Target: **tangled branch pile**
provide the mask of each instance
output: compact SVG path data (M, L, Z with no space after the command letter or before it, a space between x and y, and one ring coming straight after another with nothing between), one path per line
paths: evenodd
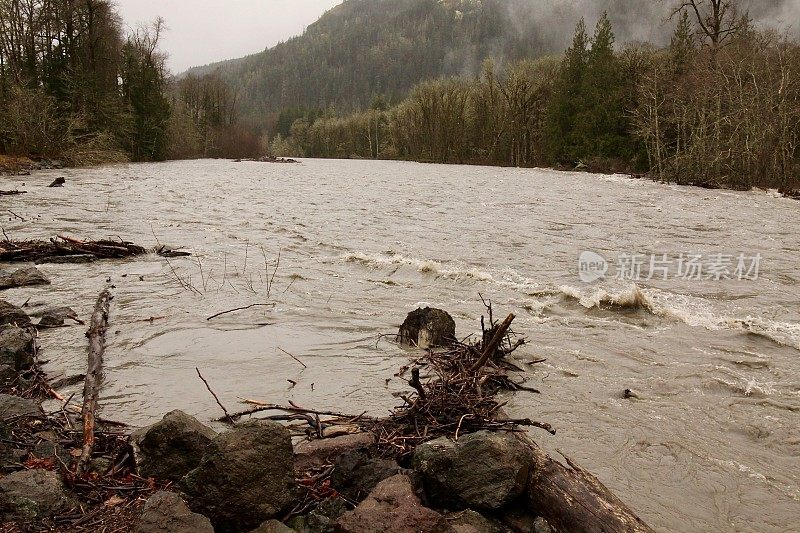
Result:
M416 391L410 395L400 395L404 403L387 418L378 420L366 427L374 436L382 454L395 456L401 460L411 454L418 444L443 436L457 439L458 435L483 430L520 432L520 426L536 426L554 434L552 426L527 419L510 419L504 416L502 408L505 404L498 401L496 396L501 390L539 392L514 381L508 376L508 370L520 370L505 358L525 341L513 341L510 326L514 318L512 313L500 324L492 323L490 329L484 331L482 339L475 344L455 343L443 351L430 350L413 362L409 384ZM419 372L423 369L429 373L425 382L421 380ZM405 366L397 376L402 376L409 370Z
M524 342L523 338L515 341L510 326L515 317L512 313L501 324L492 321L490 308L490 328L484 329L482 338L474 343L455 342L445 349L437 350L431 349L407 366L401 368L397 376L404 377L411 368L411 379L407 381L413 392L397 394L405 402L386 417L380 418L306 409L296 405L286 406L247 401L253 408L223 417L218 421L229 422L258 413L270 411L281 411L289 414L267 416L271 420L297 421L289 427L296 430L295 434L307 436L311 439L333 436L339 432L368 431L374 436L378 454L387 457L393 457L401 461L409 457L418 445L442 436L457 439L459 435L484 430L518 432L524 426L539 427L555 435L555 430L548 424L526 419L508 419L501 410L506 403L498 401L497 394L502 391L515 391L540 392L510 379L509 370L521 370L506 358ZM428 374L421 378L421 370L425 370Z
M98 259L121 258L145 254L147 249L129 242L109 240L83 241L64 236L58 236L46 241L37 240L19 241L6 240L0 242L0 261L11 262L21 262L36 261L56 257L81 256Z

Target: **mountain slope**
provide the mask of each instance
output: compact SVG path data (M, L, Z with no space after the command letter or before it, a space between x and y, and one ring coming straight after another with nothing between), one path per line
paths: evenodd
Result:
M197 74L217 69L238 93L242 117L250 120L289 107L324 107L330 105L346 110L367 104L375 93L398 98L420 80L446 75L472 74L478 70L483 59L490 56L510 59L539 54L549 49L514 21L505 0L348 0L324 15L302 35L258 54L189 71Z
M675 23L668 21L672 1L663 0L345 0L342 4L328 11L302 35L257 54L190 70L195 75L217 70L237 94L240 118L245 122L260 127L274 114L289 108L324 108L332 105L343 112L368 105L374 95L381 94L393 99L404 96L409 89L422 80L451 75L476 76L484 59L493 57L498 63L560 51L570 44L575 24L583 16L590 31L602 13L607 10L612 21L619 45L634 40L667 43ZM797 13L796 0L776 0L767 5L761 0L741 0L741 8L748 10L757 22L784 23Z

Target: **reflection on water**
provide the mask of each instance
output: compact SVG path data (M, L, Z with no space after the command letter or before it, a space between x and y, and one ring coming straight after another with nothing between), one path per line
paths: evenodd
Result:
M2 227L13 238L46 238L60 233L89 238L120 237L153 246L158 242L190 249L194 256L167 260L151 255L131 261L42 266L53 286L6 291L4 297L31 310L67 304L87 318L99 292L108 282L115 286L102 406L104 416L143 425L178 407L209 421L221 414L194 372L197 366L229 409L244 397L382 414L396 403L391 393L404 385L392 376L408 354L377 336L395 331L407 312L424 303L451 310L463 336L475 330L482 309L477 293L492 298L498 312L517 312L516 329L535 341L517 352L521 362L545 358L528 376L544 394L509 397L512 413L551 422L558 436L534 435L549 451L559 449L596 474L657 529L684 531L789 531L800 516L800 319L798 203L761 193L712 192L613 177L531 170L422 165L410 163L306 160L301 166L201 161L48 172L11 180L30 194L0 199L0 204L29 220L9 216ZM762 253L761 277L756 281L579 282L576 258L585 249L610 257L620 253ZM85 340L81 327L42 332L43 357L53 375L82 373L85 362ZM220 311L268 301L276 307L259 306L207 320ZM68 178L64 189L45 188L57 174ZM623 400L622 390L634 389L639 399Z

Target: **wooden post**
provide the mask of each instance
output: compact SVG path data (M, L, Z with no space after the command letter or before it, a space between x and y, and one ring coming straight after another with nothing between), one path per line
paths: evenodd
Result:
M83 446L81 455L78 462L76 471L79 476L84 472L90 461L95 441L95 422L97 406L97 400L102 377L103 357L105 346L105 337L108 321L111 296L110 292L106 289L100 295L96 303L91 319L90 327L86 334L89 340L88 366L84 385L82 415L83 421Z

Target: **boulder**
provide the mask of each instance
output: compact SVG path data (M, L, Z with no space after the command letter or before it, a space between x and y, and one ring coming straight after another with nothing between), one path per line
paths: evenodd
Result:
M22 327L30 325L31 321L27 314L20 308L4 300L0 300L0 325L13 324Z
M195 511L208 516L218 532L247 530L256 527L266 520L280 516L295 505L298 492L294 479L292 447L290 435L286 428L274 422L252 421L241 425L214 438L208 446L198 467L181 480L180 486L187 495L190 507Z
M59 474L51 471L39 469L15 472L0 479L0 516L7 521L27 521L38 520L66 512L78 506L78 503L67 490L63 483Z
M44 413L40 404L34 400L26 399L12 395L0 394L0 421L8 421L15 418L24 417L43 417Z
M360 448L345 452L335 460L334 468L331 474L331 486L347 498L353 501L362 501L380 482L401 472L400 468L396 461L389 459L372 458L366 448Z
M57 177L51 184L47 186L51 188L58 187L63 187L66 182L65 178L63 177Z
M12 366L5 364L0 364L0 386L6 386L12 383L16 379L18 375L16 370Z
M257 528L251 531L251 533L295 533L295 529L290 528L281 522L275 519L271 519L263 523Z
M287 525L294 530L303 533L334 533L337 521L348 509L347 504L343 498L336 496L323 501L312 511L307 514L294 517L287 522Z
M8 365L18 371L25 369L33 365L35 352L35 337L32 331L27 328L22 328L15 325L5 325L0 327L0 364Z
M421 308L409 313L399 330L398 338L400 343L425 349L430 347L445 346L456 340L455 333L455 323L452 317L444 310L432 308Z
M410 478L401 473L378 484L373 491L355 510L345 513L337 523L337 531L343 533L365 533L450 532L455 531L442 515L423 506L415 493Z
M374 442L374 437L369 433L365 432L331 438L319 439L304 441L296 445L294 451L294 465L296 471L302 473L312 468L327 465L336 457L349 450L368 446Z
M131 436L135 459L139 473L142 477L151 477L165 480L178 481L190 471L198 466L208 445L217 434L193 417L181 411L177 410L166 414L160 422L135 432Z
M470 508L482 510L497 510L522 495L526 487L531 461L527 448L517 439L510 435L483 431L462 436L457 442L442 438L422 444L416 449L413 459L413 468L422 475L426 492L435 504L452 508Z
M41 317L37 325L37 328L51 328L64 326L67 320L73 321L79 324L83 324L74 310L68 307L55 307L44 310L41 315Z
M191 512L180 496L174 493L163 491L159 491L148 499L145 504L139 520L133 531L137 533L215 533L209 519L199 514Z
M496 522L485 517L479 513L472 510L468 510L457 513L453 513L446 516L450 524L457 533L502 533L507 530Z
M27 286L46 285L50 284L50 280L40 271L34 267L25 267L10 273L0 273L0 290L19 287Z

